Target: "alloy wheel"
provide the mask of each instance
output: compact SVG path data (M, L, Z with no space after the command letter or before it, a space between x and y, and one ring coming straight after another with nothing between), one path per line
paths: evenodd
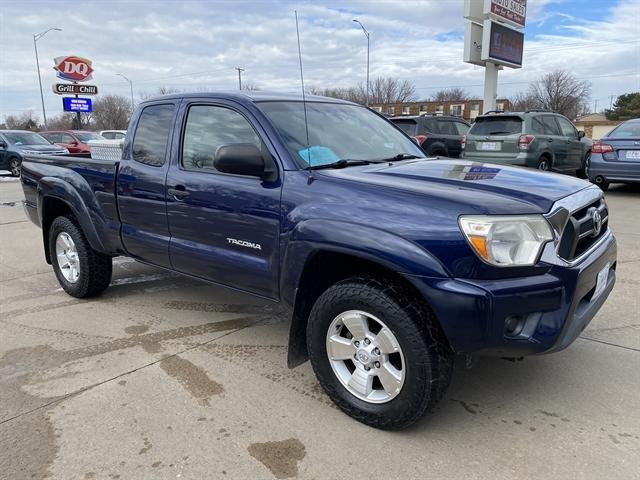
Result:
M59 268L65 280L71 283L75 283L78 281L80 274L80 263L75 243L69 234L65 232L60 232L56 239L56 255Z
M389 402L399 394L404 383L406 372L404 355L396 337L382 321L370 313L358 310L350 310L342 313L334 318L328 329L326 337L326 349L328 358L334 373L341 383L351 394L364 401L377 404Z

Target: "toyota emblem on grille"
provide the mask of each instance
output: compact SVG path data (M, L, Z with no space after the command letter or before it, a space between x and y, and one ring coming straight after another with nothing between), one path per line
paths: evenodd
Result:
M593 208L591 212L591 216L593 224L593 231L592 236L595 237L599 235L601 231L602 227L602 220L601 216L599 212L596 208Z

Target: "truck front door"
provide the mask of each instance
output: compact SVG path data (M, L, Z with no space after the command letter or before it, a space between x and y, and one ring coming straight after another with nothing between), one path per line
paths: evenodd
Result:
M175 131L171 165L167 178L167 206L170 235L170 255L173 268L181 272L271 298L277 298L279 245L281 179L267 181L254 177L226 174L216 170L213 163L218 146L236 143L251 143L261 149L266 160L273 162L275 158L259 126L251 123L247 112L226 103L186 102L181 107L179 117L183 132Z

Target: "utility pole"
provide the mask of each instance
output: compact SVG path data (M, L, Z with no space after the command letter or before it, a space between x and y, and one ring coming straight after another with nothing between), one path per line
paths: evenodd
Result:
M610 110L612 110L614 98L618 97L615 95L611 95L609 96L610 100Z
M116 76L119 76L126 80L129 83L130 87L131 104L132 112L133 113L135 107L134 106L134 101L133 86L132 82L129 78L124 75L120 73L117 73Z
M594 113L597 113L597 105L598 101L596 98L594 101Z
M352 21L359 24L363 31L367 39L367 52L366 87L366 103L367 108L369 105L369 96L370 82L369 78L370 66L370 35L369 33L359 20L355 19Z
M37 45L37 41L46 35L50 31L60 31L63 29L53 27L37 34L33 34L33 39L36 61L40 92L42 107L43 114L43 118L45 130L47 129L47 122L42 85L39 63Z
M242 90L242 84L241 73L245 70L242 68L238 67L234 68L238 71L238 76L239 90Z

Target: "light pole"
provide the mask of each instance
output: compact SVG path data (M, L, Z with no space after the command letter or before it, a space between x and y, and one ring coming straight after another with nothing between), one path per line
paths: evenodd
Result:
M120 73L117 73L116 75L121 77L127 81L129 83L130 87L131 102L132 112L133 112L135 108L134 105L133 83L129 78L124 75Z
M355 19L352 21L359 24L363 31L367 39L367 62L366 85L366 106L369 107L369 68L370 46L370 35L369 33L359 20Z
M238 78L239 86L239 90L242 90L242 86L241 73L245 70L242 68L238 67L234 68L238 71Z
M53 27L37 34L33 34L33 38L35 54L36 58L37 69L40 91L41 100L43 113L43 118L44 122L45 130L47 129L47 122L45 106L42 86L37 47L37 41L49 32L53 30L58 31L63 31L59 28Z

